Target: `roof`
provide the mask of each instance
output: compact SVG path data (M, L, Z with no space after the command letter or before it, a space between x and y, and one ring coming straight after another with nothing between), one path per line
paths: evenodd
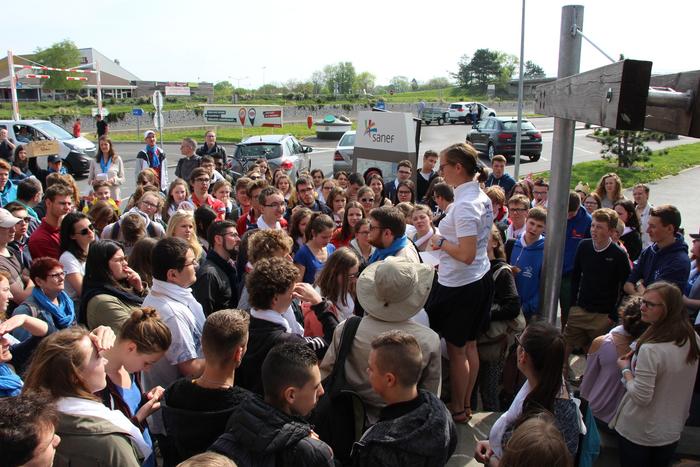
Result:
M242 144L267 143L280 144L283 139L292 136L288 134L283 135L260 135L252 136L246 139L239 144Z

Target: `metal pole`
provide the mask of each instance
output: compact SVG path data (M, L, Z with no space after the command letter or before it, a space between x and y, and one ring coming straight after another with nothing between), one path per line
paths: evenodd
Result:
M551 324L556 323L560 287L561 281L566 233L568 204L575 132L575 121L555 117L554 124L551 169L551 177L548 196L548 209L543 269L544 289L542 304L543 312ZM577 34L577 29L582 29L584 8L580 5L569 5L562 8L558 70L558 79L577 74L580 68L581 36Z
M8 65L10 77L11 96L12 102L13 120L19 120L20 118L16 85L16 77L14 67L13 54L11 50L8 50Z
M521 31L520 57L518 91L517 117L516 130L516 144L515 157L514 178L517 180L519 176L520 166L521 143L522 137L521 133L522 127L522 114L524 86L524 50L525 28L525 6L526 0L522 0Z
M97 72L96 75L96 86L97 100L98 114L104 118L103 113L102 101L101 78L101 74L99 60L95 60L95 67Z

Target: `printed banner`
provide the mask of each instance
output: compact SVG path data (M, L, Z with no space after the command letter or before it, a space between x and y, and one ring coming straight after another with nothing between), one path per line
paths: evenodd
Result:
M219 125L227 125L243 127L264 127L279 128L283 127L283 112L282 107L278 106L252 105L253 106L237 105L204 105L203 116L205 123Z

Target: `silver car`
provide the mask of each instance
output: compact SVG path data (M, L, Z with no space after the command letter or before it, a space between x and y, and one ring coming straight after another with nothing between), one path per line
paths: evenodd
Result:
M231 166L232 170L243 174L254 167L255 161L260 158L266 158L271 171L281 167L294 182L300 172L310 170L310 160L308 153L312 152L312 148L301 144L293 135L286 135L262 135L250 137L240 143L236 147Z
M354 151L356 132L355 130L350 130L345 132L339 141L334 154L333 170L335 174L339 171L344 171L349 174L352 170L352 158Z

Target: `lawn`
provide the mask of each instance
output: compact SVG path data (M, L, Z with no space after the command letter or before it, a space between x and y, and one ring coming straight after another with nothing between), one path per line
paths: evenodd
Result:
M653 153L648 162L641 162L631 168L625 168L617 167L616 163L604 159L575 164L572 169L571 184L572 190L578 182L582 181L592 187L596 186L603 175L609 172L614 172L619 175L625 188L632 187L638 183L647 183L668 176L675 175L683 170L700 164L700 143L695 143L669 148L667 154ZM542 177L549 179L549 171L533 174L533 178Z
M315 136L315 127L310 128L305 124L293 123L291 124L285 124L283 128L265 128L259 127L240 129L241 128L221 127L216 129L218 142L237 143L250 136L274 134L291 134L300 139L311 136ZM167 130L163 132L163 140L166 142L180 142L183 138L188 137L195 139L198 142L203 142L206 129L216 127L203 125L201 128L191 128L176 130ZM126 132L111 132L109 136L115 142L142 142L142 134L136 135L136 131L130 131ZM94 134L88 133L83 135L92 140L97 140ZM355 122L352 127L355 128Z

